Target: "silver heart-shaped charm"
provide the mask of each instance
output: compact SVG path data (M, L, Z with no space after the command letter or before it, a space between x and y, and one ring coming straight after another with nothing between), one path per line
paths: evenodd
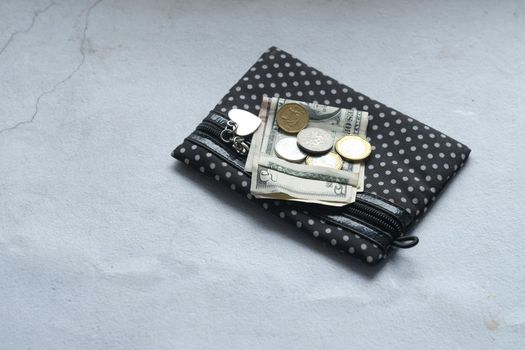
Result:
M261 123L261 119L257 116L245 110L239 109L231 109L228 113L228 117L237 124L236 134L239 136L247 136L251 134L257 130Z

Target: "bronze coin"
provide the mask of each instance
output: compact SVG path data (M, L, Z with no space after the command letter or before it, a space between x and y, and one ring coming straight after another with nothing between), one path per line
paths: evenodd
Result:
M286 103L278 110L276 115L277 121L278 126L283 130L288 133L294 134L297 133L307 126L309 121L308 111L307 108L300 104L296 103Z

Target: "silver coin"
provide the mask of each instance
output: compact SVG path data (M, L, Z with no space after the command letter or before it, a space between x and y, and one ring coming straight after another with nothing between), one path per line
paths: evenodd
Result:
M313 127L309 127L300 131L297 136L297 142L300 148L311 154L320 154L325 153L332 149L334 142L332 135L328 132L322 129Z
M343 165L343 160L336 152L330 152L326 154L321 156L308 156L306 159L306 165L316 166L327 167L339 170Z
M285 160L292 162L302 162L306 158L306 154L299 149L297 145L297 138L293 137L285 137L277 142L274 149L277 156Z

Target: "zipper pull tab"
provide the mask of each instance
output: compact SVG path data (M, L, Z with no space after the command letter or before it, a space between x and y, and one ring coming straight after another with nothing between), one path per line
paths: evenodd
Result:
M227 124L223 130L221 131L220 136L221 140L225 142L226 143L231 143L236 136L237 124L230 120L227 123Z
M398 248L402 248L404 249L413 247L418 244L419 240L418 237L414 236L403 236L405 237L400 237L394 240L392 244L394 246Z
M221 131L220 136L221 140L228 144L231 143L236 152L242 155L246 155L249 151L249 147L246 143L243 137L237 134L238 125L234 120L229 120L225 128Z
M249 151L249 146L244 142L244 138L243 138L239 136L235 136L233 139L233 146L236 151L240 154L242 155L246 155Z

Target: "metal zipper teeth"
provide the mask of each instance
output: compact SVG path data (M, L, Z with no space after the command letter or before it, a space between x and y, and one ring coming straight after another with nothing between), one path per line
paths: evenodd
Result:
M367 210L374 212L375 214L383 220L395 227L396 231L396 232L401 233L403 232L403 226L399 220L394 216L372 206L368 204L360 202L356 202L360 205Z
M196 130L202 131L210 136L211 136L220 141L222 142L220 143L227 144L220 138L220 134L222 130L217 126L211 122L207 121L203 121L197 126Z
M351 205L346 208L346 210L350 215L354 215L362 219L365 219L365 222L371 224L376 227L394 235L398 235L402 234L402 229L401 224L390 215L370 206L370 205L356 201Z
M221 133L224 129L223 125L219 125L214 122L210 120L204 120L198 125L196 129L200 131L204 132L213 137L220 142L225 145L230 145L221 139ZM248 140L243 141L249 146L250 146L251 142ZM245 157L247 156L242 156Z
M348 213L361 218L379 228L391 233L400 234L402 231L402 226L398 221L389 215L378 209L374 208L367 204L357 201L345 208ZM197 126L196 130L200 131L213 138L224 145L229 145L221 139L220 134L223 128L210 120L205 120ZM244 158L246 156L239 155Z

